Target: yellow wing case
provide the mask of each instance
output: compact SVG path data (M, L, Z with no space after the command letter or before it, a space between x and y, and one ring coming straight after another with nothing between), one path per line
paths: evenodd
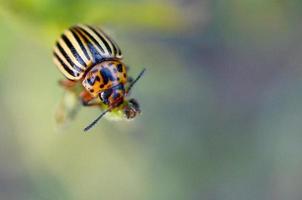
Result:
M120 49L116 43L107 35L100 29L96 27L85 25L76 25L66 30L57 41L54 47L53 52L53 56L54 62L65 77L71 80L80 80L83 76L88 68L107 59L113 58L114 59L122 59L122 54Z

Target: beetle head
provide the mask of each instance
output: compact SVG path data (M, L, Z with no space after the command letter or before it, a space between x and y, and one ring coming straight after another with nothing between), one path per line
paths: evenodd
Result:
M110 106L108 107L114 108L118 106L123 103L125 94L125 89L123 84L119 84L115 86L100 93L99 96L100 100L105 104Z
M138 102L134 99L130 99L126 104L123 109L124 117L128 119L132 119L136 117L137 115L141 113L140 107Z

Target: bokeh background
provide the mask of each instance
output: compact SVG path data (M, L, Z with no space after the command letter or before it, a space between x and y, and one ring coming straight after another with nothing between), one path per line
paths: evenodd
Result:
M198 200L202 199L215 200L266 200L302 199L302 48L301 33L302 1L298 0L101 0L0 0L0 199L25 200L83 200L118 199L145 200ZM66 28L75 23L85 23L99 25L116 40L123 51L126 63L131 66L130 74L135 75L143 68L147 68L147 73L135 87L132 94L141 104L143 114L132 122L115 122L104 120L86 135L81 130L101 112L97 109L81 108L75 119L62 129L58 130L54 118L55 110L64 93L56 82L63 77L52 62L52 47L56 38Z

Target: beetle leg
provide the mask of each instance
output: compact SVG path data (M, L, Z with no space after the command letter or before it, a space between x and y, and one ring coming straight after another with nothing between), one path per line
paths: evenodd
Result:
M129 95L131 90L134 85L143 75L146 70L145 67L133 81L133 78L131 82L127 81L129 82L129 85L127 89L126 90L126 96L128 96Z
M91 102L96 98L92 96L91 95L88 91L84 90L85 91L81 92L80 97L81 102L83 106L97 106L100 105L96 102Z
M58 82L60 86L64 88L65 89L70 90L74 88L76 86L77 82L66 79L60 79L62 80L58 80L60 81Z

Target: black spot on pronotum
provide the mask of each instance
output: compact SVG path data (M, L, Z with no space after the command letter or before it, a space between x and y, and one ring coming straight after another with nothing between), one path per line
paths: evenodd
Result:
M93 82L89 77L87 80L88 84L92 86L94 84L94 80Z
M126 73L123 73L124 78L126 78Z
M123 70L123 68L122 64L118 64L117 66L117 70L120 72L124 71Z
M108 77L107 76L103 71L104 68L103 67L100 71L100 75L102 76L103 83L106 84L108 83Z
M100 82L100 77L98 76L96 76L95 80L96 78L96 81Z
M93 93L94 91L94 89L91 89L90 92Z
M102 68L100 71L100 73L103 79L104 84L107 84L109 80L111 81L115 81L115 77L112 75L111 71L107 68Z
M100 88L104 88L104 84L102 84L101 83Z

